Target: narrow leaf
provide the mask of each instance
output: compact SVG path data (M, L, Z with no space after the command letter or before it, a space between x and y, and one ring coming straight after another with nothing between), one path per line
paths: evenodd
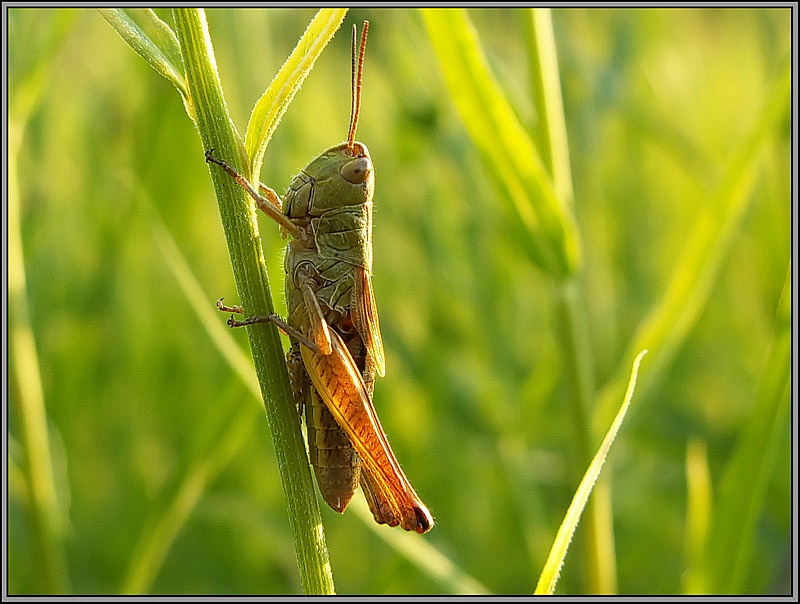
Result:
M252 110L246 133L245 144L250 164L251 174L256 175L260 173L264 153L277 125L294 97L325 47L338 29L347 13L347 9L321 9L310 23L297 45Z
M573 206L573 193L566 124L562 96L557 53L550 8L534 8L529 11L529 19L524 19L527 26L527 39L531 65L532 94L539 117L534 135L544 161L552 177L558 199L568 206Z
M788 270L777 314L773 343L766 357L755 392L752 410L746 420L735 450L723 473L716 508L716 521L710 537L710 547L706 550L707 566L713 581L709 587L714 593L733 594L748 593L748 570L754 553L754 534L766 504L769 482L777 463L777 458L784 440L791 436L792 382L792 336L791 265Z
M614 420L598 450L591 462L575 494L557 534L546 562L535 591L535 595L552 595L554 591L571 540L593 487L599 476L610 449L629 407L635 388L640 363L647 350L642 350L634 360L627 391L622 404Z
M490 70L474 28L465 11L449 9L425 9L423 14L429 34L451 97L460 114L468 133L483 157L486 167L506 196L527 234L532 258L550 274L558 278L564 278L575 272L580 262L580 252L576 227L566 204L557 198L550 176L535 146Z
M687 567L682 578L684 594L706 594L708 581L702 559L708 545L709 522L712 515L712 501L711 478L705 441L694 438L688 442L686 458L687 499L686 528L684 544Z
M645 393L652 383L662 375L691 331L705 306L753 199L751 193L762 166L761 153L772 140L776 131L790 116L792 85L791 70L787 66L778 76L766 99L762 112L752 129L732 155L718 189L710 199L697 199L696 204L701 210L694 224L688 229L680 251L676 256L673 274L658 302L639 325L623 358L627 358L632 352L646 347L652 349L651 370L639 386ZM597 397L597 403L593 418L593 427L603 426L613 412L614 405L625 383L625 366L620 365L614 377L609 380Z
M150 9L129 8L131 9L97 9L100 13L131 47L159 73L175 85L182 97L188 113L194 120L194 114L186 82L184 66L179 43L174 31Z

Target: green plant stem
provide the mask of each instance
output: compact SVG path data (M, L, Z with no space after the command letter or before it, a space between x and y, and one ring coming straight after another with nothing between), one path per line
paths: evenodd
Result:
M558 61L550 11L546 9L532 9L526 22L533 94L540 118L533 134L546 166L553 179L553 187L565 215L572 223L573 191L567 135L559 77ZM562 341L572 389L570 399L576 439L577 454L574 475L578 480L595 450L590 421L594 390L593 364L587 313L583 307L579 276L582 266L582 258L578 256L575 275L559 280L558 302ZM587 591L605 594L616 593L616 571L609 481L603 473L596 484L580 529L585 539Z
M69 592L68 572L63 547L63 521L56 494L44 396L34 333L28 309L28 300L23 256L15 147L21 138L21 128L13 122L10 126L9 184L8 240L9 252L9 307L15 311L9 315L9 339L11 354L11 400L20 421L22 447L25 454L25 474L29 500L26 509L29 521L35 580L34 587L37 593L56 594Z
M74 18L74 13L60 11L51 23L51 34L48 45L40 49L28 70L10 81L8 129L8 222L7 226L8 264L9 394L9 403L19 422L25 462L23 466L28 500L25 506L29 526L33 574L31 592L41 594L67 594L71 591L68 565L63 542L68 513L60 505L53 466L44 389L42 384L34 326L30 315L22 234L22 199L17 162L28 122L37 109L54 63L53 56L60 48Z
M580 467L585 466L592 457L593 443L589 410L593 400L594 380L588 327L579 287L575 279L560 284L559 315L561 327L561 339L564 344L565 365L568 372L568 379L572 386L570 400L576 440L575 471L576 477L580 477ZM581 525L581 531L585 540L585 572L588 592L602 594L616 593L616 570L609 482L602 474L594 488L594 493L587 506L587 513Z
M322 523L295 406L292 401L279 334L273 324L257 324L247 328L251 350L261 390L281 476L303 589L305 594L330 594L334 592L333 580ZM247 162L241 141L231 122L223 96L203 10L194 9L175 9L174 14L177 34L182 50L190 94L194 102L198 128L204 149L212 149L248 178ZM240 302L248 314L271 314L273 307L254 208L238 185L221 170L211 169L210 173L215 187Z
M573 192L566 126L563 105L556 45L554 36L550 9L538 8L529 10L530 18L526 20L528 49L531 59L531 69L532 97L540 117L538 124L533 133L536 144L551 175L557 198L561 201L562 207L571 209L573 204Z

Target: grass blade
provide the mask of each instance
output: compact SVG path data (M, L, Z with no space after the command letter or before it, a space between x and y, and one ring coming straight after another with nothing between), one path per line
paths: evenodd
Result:
M654 381L662 375L675 356L704 308L752 199L751 192L759 170L761 152L774 135L778 126L788 118L791 102L791 71L787 66L780 74L770 92L758 122L733 155L727 166L720 185L712 200L698 200L696 205L702 210L687 235L670 280L658 303L641 322L628 347L628 353L645 348L652 350L652 369L640 384L640 392L644 395ZM595 433L599 431L613 412L614 404L624 386L624 366L620 365L616 372L598 395L593 422Z
M130 46L159 73L175 85L181 95L188 114L195 120L185 76L185 72L179 44L175 32L150 9L129 8L131 9L97 9L100 13Z
M36 570L33 592L43 594L64 594L70 592L70 574L63 540L69 523L68 513L58 495L45 395L35 332L30 310L23 238L23 194L20 185L19 157L29 121L40 105L53 62L53 56L61 46L74 18L74 12L61 14L50 23L51 32L46 44L38 48L31 61L9 80L7 192L8 196L7 232L8 272L8 338L9 404L18 419L24 462L19 464L23 471L26 500L24 507L27 517L32 563ZM21 555L16 552L8 552L12 557ZM9 468L15 461L9 460Z
M688 442L686 458L687 496L686 529L684 545L687 569L683 577L683 593L689 595L708 593L708 577L702 562L708 545L709 526L712 515L712 505L711 478L709 469L706 442L695 438Z
M313 68L316 61L341 24L348 9L321 9L312 20L290 55L252 110L245 137L245 146L250 162L249 168L252 175L260 174L264 153L277 125L308 74Z
M21 425L22 443L25 456L25 475L29 501L27 507L35 563L38 570L37 590L41 593L64 593L68 590L69 580L63 545L63 536L66 520L59 506L54 476L47 416L35 335L30 319L23 252L20 213L20 197L17 177L16 154L12 151L9 156L8 175L8 197L9 307L15 310L9 317L9 330L11 387L10 400L16 409Z
M533 134L552 179L557 196L570 217L574 203L568 142L555 39L550 9L539 8L527 11L526 30L531 69L531 90L538 116ZM595 390L594 365L587 309L579 278L561 281L559 296L561 334L571 383L570 405L577 441L580 467L575 468L576 477L590 458L594 442L589 421L589 414ZM594 488L594 496L588 504L587 514L581 529L585 536L585 575L589 589L595 593L608 594L616 592L616 561L609 482L602 475Z
M534 595L552 595L554 591L571 540L593 487L599 476L600 472L629 407L635 389L639 366L643 357L648 351L642 350L634 360L627 391L622 404L603 441L588 468L574 496L556 536L535 590Z
M753 535L765 504L768 484L784 439L790 436L791 428L790 421L792 382L792 315L791 268L789 266L777 314L774 341L765 361L755 393L753 407L722 477L716 507L716 516L707 551L706 567L711 579L710 589L713 593L736 594L747 593L749 565L754 554Z
M528 12L529 19L526 19L529 54L531 58L532 86L532 94L539 117L535 134L537 145L552 177L557 197L566 206L571 207L573 202L573 193L566 124L565 120L558 61L550 8L535 8Z
M550 274L563 279L577 270L580 263L580 250L576 228L570 212L558 198L544 163L490 70L474 28L465 11L461 9L425 9L422 14L450 95L460 114L468 133L484 158L484 163L500 189L504 192L526 233L532 258Z
M157 518L145 524L139 540L133 551L129 568L119 593L126 595L136 595L149 593L172 545L206 491L207 487L220 473L228 463L255 426L254 415L247 409L242 409L225 429L213 448L192 466L190 470L184 477L166 509L157 513Z

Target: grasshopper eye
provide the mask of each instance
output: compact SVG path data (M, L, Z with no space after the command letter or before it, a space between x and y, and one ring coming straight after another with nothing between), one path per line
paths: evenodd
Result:
M371 169L371 161L366 157L360 157L350 161L342 166L339 171L342 177L349 182L353 184L361 184L366 181Z

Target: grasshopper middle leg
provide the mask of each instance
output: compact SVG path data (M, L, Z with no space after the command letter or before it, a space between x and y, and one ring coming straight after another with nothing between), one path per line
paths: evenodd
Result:
M222 298L216 302L217 309L223 312L232 312L232 316L228 319L227 323L231 328L240 327L261 323L266 323L270 322L274 324L282 331L289 336L295 339L304 345L314 350L318 350L316 344L309 339L298 330L287 323L276 314L250 316L242 320L238 320L234 319L233 314L244 314L242 307L237 305L229 306L222 303Z

